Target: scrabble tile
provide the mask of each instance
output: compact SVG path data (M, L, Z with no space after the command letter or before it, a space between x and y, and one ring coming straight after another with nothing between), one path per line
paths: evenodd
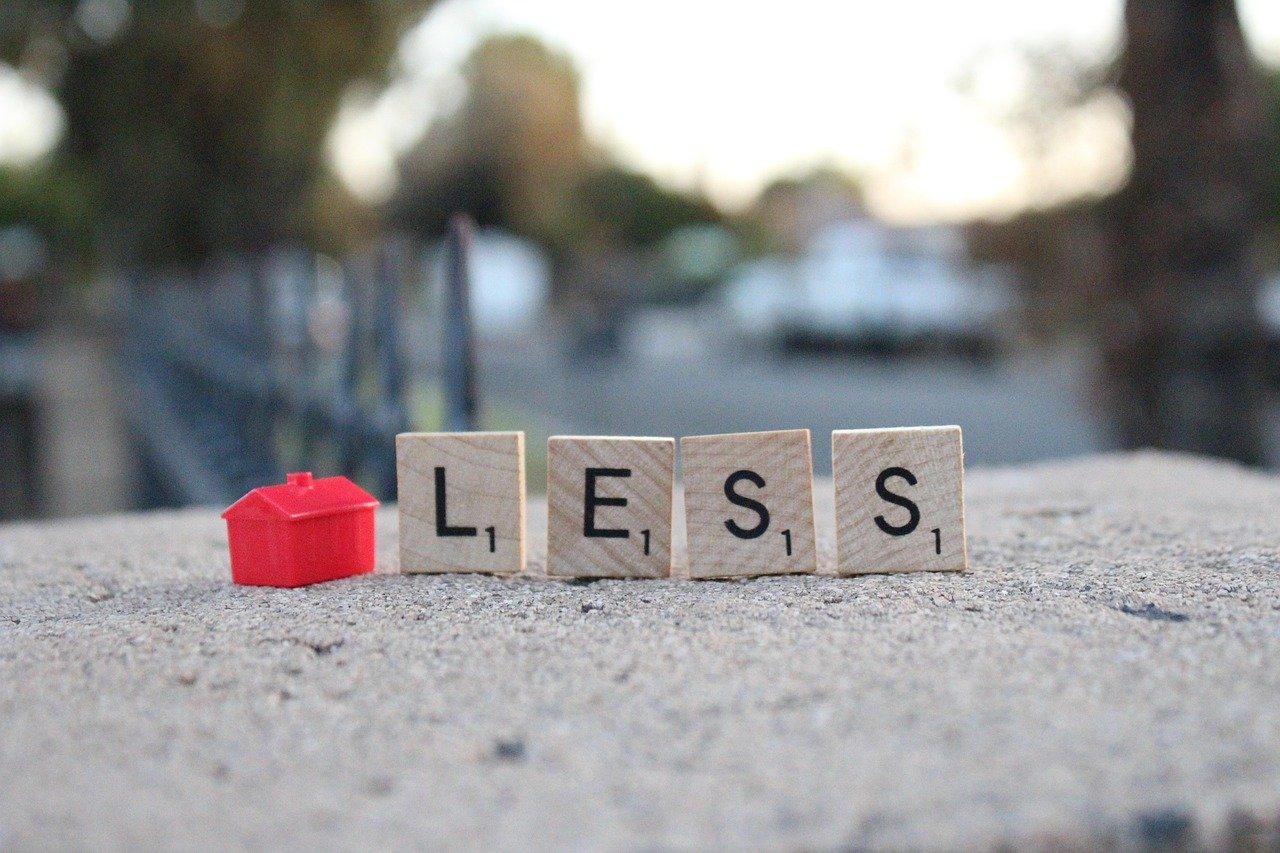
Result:
M835 488L838 573L843 575L924 571L962 571L968 566L963 511L963 456L961 428L955 426L888 429L842 430L832 433L833 475Z
M475 432L471 433L406 433L396 436L401 570L407 573L475 572L511 575L524 571L526 554L524 436L523 432Z
M664 438L551 436L548 443L548 574L557 577L627 577L664 578L670 576L673 485L674 481L674 438Z
M682 476L684 487L690 577L717 578L789 573L813 573L816 569L810 435L808 429L685 437L681 439Z

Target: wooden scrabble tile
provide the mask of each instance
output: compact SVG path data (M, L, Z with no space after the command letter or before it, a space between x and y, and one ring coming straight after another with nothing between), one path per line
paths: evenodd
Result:
M713 578L789 573L813 573L816 569L810 435L808 429L685 437L681 439L681 448L690 577Z
M673 486L674 482L674 438L664 438L551 436L548 443L548 574L557 577L627 577L664 578L670 576Z
M832 445L836 514L838 573L845 575L886 572L963 571L968 566L963 511L963 456L961 428L953 426L890 429L841 430L833 432Z
M478 572L510 575L524 571L526 554L524 436L523 432L477 432L469 433L404 433L396 437L400 531L400 567L406 573Z

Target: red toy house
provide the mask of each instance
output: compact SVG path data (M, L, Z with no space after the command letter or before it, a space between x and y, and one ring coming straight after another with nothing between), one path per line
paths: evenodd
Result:
M256 488L224 511L221 517L227 521L233 581L238 584L295 587L370 572L375 567L375 510L379 501L349 480L341 476L314 480L309 472L288 473L286 483Z

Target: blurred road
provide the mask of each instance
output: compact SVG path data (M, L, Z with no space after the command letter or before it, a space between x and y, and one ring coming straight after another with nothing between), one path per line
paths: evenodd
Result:
M1105 437L1089 410L1080 360L1059 355L978 366L956 360L905 360L893 363L845 358L784 358L762 352L682 351L611 361L576 361L536 342L482 348L482 394L542 417L549 431L589 434L634 434L681 435L801 427L813 429L815 468L821 474L830 471L829 433L832 429L958 423L965 429L966 459L973 465L1008 464L1089 453L1105 447Z

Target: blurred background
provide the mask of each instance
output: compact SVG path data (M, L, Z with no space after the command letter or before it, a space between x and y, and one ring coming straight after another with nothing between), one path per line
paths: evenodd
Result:
M1280 5L1271 0L1080 0L1056 5L1007 0L744 4L721 0L611 4L572 0L5 0L0 7L0 517L60 516L145 507L224 503L295 468L351 475L383 498L394 498L394 433L462 426L528 431L531 488L543 487L545 436L556 432L676 435L790 427L814 429L816 470L828 471L831 428L961 423L970 465L1010 464L1117 448L1161 447L1277 467L1280 451ZM445 239L455 211L475 222Z

